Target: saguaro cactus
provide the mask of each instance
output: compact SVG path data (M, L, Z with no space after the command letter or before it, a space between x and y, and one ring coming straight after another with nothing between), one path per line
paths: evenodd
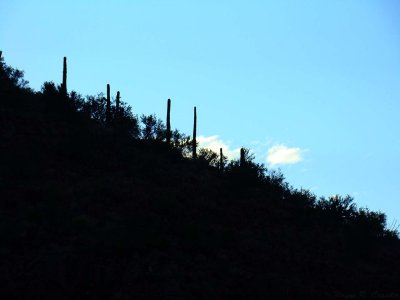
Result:
M219 165L221 173L222 172L224 168L223 155L223 151L221 147L220 150L220 160Z
M167 104L167 112L166 127L167 125L166 140L167 144L169 145L171 141L171 132L170 115L171 105L171 101L172 100L168 99Z
M196 107L194 107L194 119L193 132L192 151L192 156L195 160L197 157L197 143L196 139L197 123L197 114Z
M245 152L244 148L241 148L240 151L240 166L243 167L245 163Z
M66 96L67 94L67 59L68 58L64 57L63 62L63 76L62 87L61 85L63 95Z
M117 91L116 102L116 110L115 115L116 113L116 117L118 120L120 113L120 93L121 92Z
M107 84L107 95L106 102L107 100L106 105L106 123L109 123L111 118L110 119L111 115L111 103L110 90L110 86L111 85Z

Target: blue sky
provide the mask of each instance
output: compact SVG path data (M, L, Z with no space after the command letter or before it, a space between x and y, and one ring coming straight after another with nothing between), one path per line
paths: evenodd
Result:
M234 155L240 146L251 148L259 161L273 168L280 168L291 185L308 189L318 195L351 194L358 205L385 212L390 222L400 219L400 181L398 173L400 166L400 2L380 0L344 1L151 1L61 1L5 0L0 2L0 47L7 63L23 70L33 89L39 89L44 81L60 82L62 75L62 57L68 56L68 87L84 95L105 92L106 84L110 82L113 95L119 89L123 100L131 105L135 113L155 113L164 120L167 97L172 99L172 125L187 134L191 133L193 105L198 108L198 134L202 135L203 144L212 147L223 146L226 153Z

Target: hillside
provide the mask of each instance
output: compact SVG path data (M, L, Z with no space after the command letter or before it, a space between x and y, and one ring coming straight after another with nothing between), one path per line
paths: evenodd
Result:
M193 150L192 138L177 131L171 132L172 140L168 145L166 126L154 116L137 117L125 103L113 101L110 107L103 95L84 98L75 92L66 93L66 83L59 86L47 81L39 93L29 89L22 72L7 66L1 57L0 77L0 229L2 240L0 247L0 287L2 299L267 299L400 298L400 243L397 232L385 228L385 214L357 208L350 197L318 198L308 191L292 189L280 173L270 172L262 165L256 163L246 149L241 160L226 162L224 168L220 168L218 155L208 150L198 150L196 160L190 155Z

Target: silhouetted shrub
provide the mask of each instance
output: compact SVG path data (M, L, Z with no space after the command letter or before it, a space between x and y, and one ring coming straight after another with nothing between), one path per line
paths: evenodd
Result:
M156 140L160 141L165 139L166 137L166 129L164 123L160 120L154 115L151 115L147 116L143 115L140 117L141 123L141 132L140 137L145 140Z
M190 136L187 135L180 132L176 129L172 132L172 145L175 150L184 157L188 158L192 151L192 145L191 141Z
M263 164L258 163L254 162L255 159L254 154L251 154L249 149L243 148L243 155L242 162L238 159L230 161L225 169L227 176L231 178L235 183L243 187L262 184L265 183L267 170Z
M205 165L210 166L217 168L219 165L219 158L218 154L213 151L209 149L201 148L198 152L197 157L198 161L205 164Z
M20 89L29 89L28 86L29 82L25 79L24 78L24 72L20 70L11 67L5 64L4 59L1 55L0 57L0 81L3 89L17 88Z
M320 198L316 204L317 209L318 209L325 213L329 218L333 218L335 221L339 221L344 223L346 222L350 222L351 219L355 217L357 213L357 209L355 203L353 203L353 198L349 196L344 197L337 195L327 198L329 199L323 198L325 197Z

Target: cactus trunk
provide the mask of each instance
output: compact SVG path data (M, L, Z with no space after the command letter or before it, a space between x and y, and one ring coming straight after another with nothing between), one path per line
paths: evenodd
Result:
M197 157L197 143L196 139L197 127L197 114L196 107L194 107L194 119L193 132L192 151L193 151L192 156L195 160Z
M120 111L120 93L121 92L117 91L116 102L116 118L118 119L120 114L119 109Z
M67 94L67 59L68 58L64 57L63 64L63 75L62 88L62 92L65 97Z
M220 150L220 160L219 165L221 173L222 172L224 168L223 157L223 151L221 147Z
M245 153L244 148L241 148L240 151L240 166L243 167L245 163Z
M107 97L106 102L107 100L106 105L106 123L109 123L111 118L110 119L111 115L111 105L110 90L110 86L111 85L107 84Z
M167 127L166 138L167 144L169 145L171 141L171 132L170 115L171 105L171 101L172 100L168 99L167 104L167 118L166 122Z

